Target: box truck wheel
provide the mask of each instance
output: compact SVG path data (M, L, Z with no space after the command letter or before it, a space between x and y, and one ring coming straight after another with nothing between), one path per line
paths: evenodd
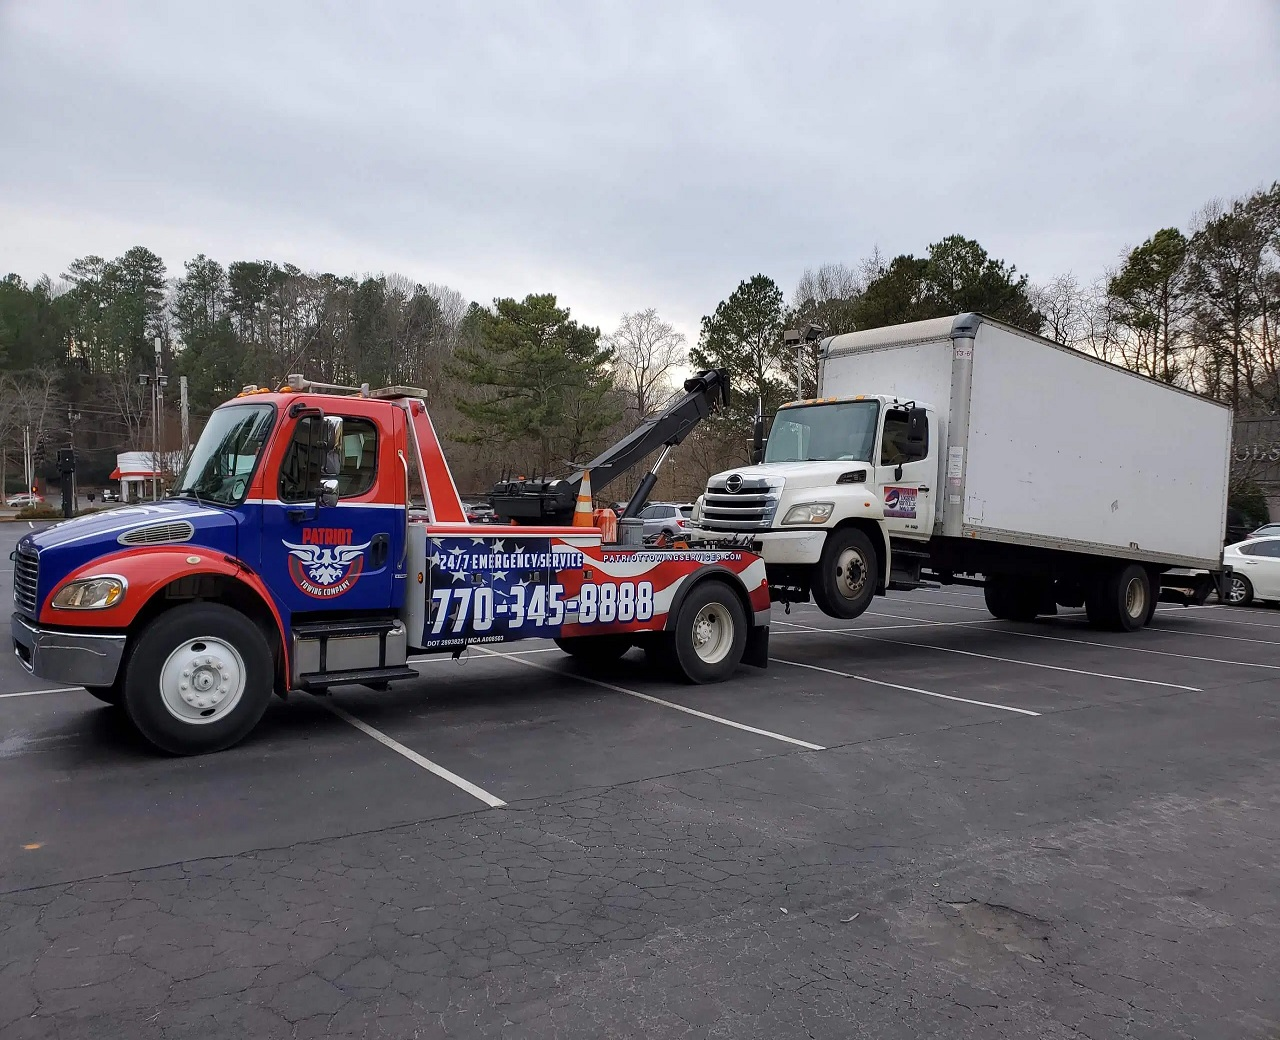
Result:
M603 665L611 663L619 659L632 647L634 640L631 636L611 635L555 638L555 643L566 654L589 665Z
M878 585L878 557L870 539L863 531L854 527L844 527L827 536L821 556L813 575L811 587L815 602L822 611L833 618L850 619L860 616L870 604Z
M1026 622L1033 621L1042 613L1052 613L1052 591L1042 583L1015 579L1007 576L988 576L984 584L984 598L988 611L997 619Z
M646 645L646 653L663 670L671 671L688 682L700 684L718 682L728 679L742 659L747 640L748 624L746 613L736 593L722 581L706 580L693 588L681 603L673 627L665 632L655 634Z
M1086 599L1086 609L1090 623L1096 627L1119 631L1135 631L1141 628L1147 621L1153 594L1150 577L1146 569L1136 564L1129 564L1095 580L1089 589Z
M133 724L148 741L160 749L179 756L223 750L244 738L259 721L271 696L275 668L271 651L264 633L250 618L226 605L202 602L180 606L158 616L144 629L129 658L123 684L125 710Z

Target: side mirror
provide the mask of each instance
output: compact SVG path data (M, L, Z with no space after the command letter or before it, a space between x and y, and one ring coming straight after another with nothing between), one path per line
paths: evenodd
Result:
M320 488L317 501L319 506L324 507L336 506L339 498L338 482L336 478L323 478L320 483Z
M343 438L343 421L341 417L335 416L323 416L322 421L322 446L326 452L334 452L341 446Z
M763 459L764 451L764 415L757 413L753 420L753 429L750 456L752 464L757 464Z
M927 442L927 433L928 429L927 414L924 408L916 406L908 409L908 419L907 440L909 445L916 446L922 449Z

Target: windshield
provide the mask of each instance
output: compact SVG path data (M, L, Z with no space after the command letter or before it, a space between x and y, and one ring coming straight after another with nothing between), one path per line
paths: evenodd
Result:
M776 415L769 437L764 458L765 463L805 461L870 461L875 440L879 404L875 400L797 406L780 410Z
M174 495L189 494L199 499L225 505L235 504L243 499L274 419L274 406L262 404L223 406L213 412L174 490Z

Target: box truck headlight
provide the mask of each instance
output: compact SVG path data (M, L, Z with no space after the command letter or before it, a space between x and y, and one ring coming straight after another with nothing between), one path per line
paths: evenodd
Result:
M820 502L797 504L788 510L782 521L783 525L818 524L825 523L831 516L834 508L833 503Z
M124 596L127 587L124 579L113 576L102 576L72 582L61 589L54 598L52 606L62 609L104 609L116 605Z

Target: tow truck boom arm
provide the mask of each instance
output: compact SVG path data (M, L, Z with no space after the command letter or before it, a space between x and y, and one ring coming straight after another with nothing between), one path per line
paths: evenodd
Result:
M492 506L502 519L555 523L569 523L585 473L590 472L593 492L598 493L657 449L679 445L697 424L729 400L730 386L728 372L714 369L700 372L685 381L683 396L644 419L637 428L567 478L546 480L504 480L496 484L489 497ZM651 471L628 505L625 515L633 515L642 507L657 477Z

